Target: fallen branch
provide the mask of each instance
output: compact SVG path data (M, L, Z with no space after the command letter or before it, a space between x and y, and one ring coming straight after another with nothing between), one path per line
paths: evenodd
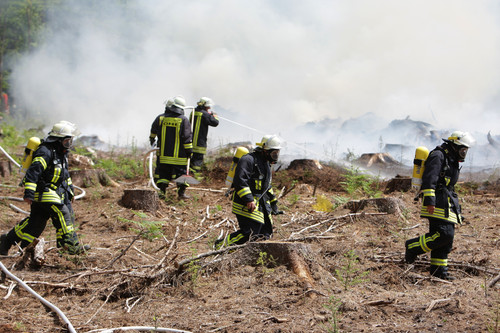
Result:
M7 269L0 261L0 267L5 273L8 276L15 281L33 295L46 306L55 311L64 322L68 331L72 333L76 333L76 331L71 323L62 311L54 305L46 300L38 294L21 280L11 273Z
M391 299L387 300L380 300L372 301L364 303L361 304L365 305L372 306L386 305L394 303L394 299Z
M215 255L220 254L236 249L246 247L251 242L247 242L247 243L240 245L234 245L218 250L205 253L199 255L195 257L185 259L177 263L175 263L175 267L180 270L184 267L183 266L193 261L194 261L207 257Z
M431 301L430 305L429 306L429 307L424 311L429 312L433 309L435 305L442 302L446 302L451 301L451 298L448 298L444 299L439 299Z
M491 288L500 280L500 274L499 274L488 283L488 287Z
M126 249L122 250L123 251L104 268L105 269L106 269L110 267L119 259L130 249L135 242L136 241L141 237L143 233L142 232L137 235L136 235L132 241L128 246Z

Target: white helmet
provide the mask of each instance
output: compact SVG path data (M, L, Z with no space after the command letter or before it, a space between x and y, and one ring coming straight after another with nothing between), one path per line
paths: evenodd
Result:
M174 101L173 98L169 98L169 99L164 102L164 103L166 107L167 108L168 108L173 105Z
M281 140L275 135L265 135L262 139L260 143L257 143L258 146L265 150L281 149Z
M464 146L468 148L474 145L475 144L475 140L472 136L472 135L467 132L458 131L454 131L447 140L447 141L459 146Z
M184 97L180 95L173 97L173 103L171 104L181 109L184 109L186 105L186 102Z
M207 108L211 108L215 105L214 104L213 100L207 97L201 97L197 104L199 105L197 106L203 106Z
M64 138L65 137L72 137L77 136L81 133L80 132L76 127L76 125L70 122L66 121L61 121L53 125L52 129L49 133L48 135L54 137Z

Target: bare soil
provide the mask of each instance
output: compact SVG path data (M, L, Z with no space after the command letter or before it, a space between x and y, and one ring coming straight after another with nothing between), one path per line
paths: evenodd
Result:
M280 170L274 174L275 192L281 193L280 206L286 213L274 218L275 233L272 242L286 242L288 248L305 264L301 271L294 268L291 257L276 258L263 247L245 246L193 260L189 259L211 252L214 240L238 228L224 189L227 161L219 160L205 172L205 181L189 189L190 200L178 201L172 187L156 212L131 210L120 204L125 189L151 189L145 176L140 175L133 180L114 179L120 186L103 186L98 184L85 188L86 195L74 204L79 234L83 242L93 247L87 254L79 256L60 254L55 247L55 229L49 224L42 236L47 243L43 267L12 268L20 258L12 248L9 257L0 257L2 263L14 274L64 313L78 332L133 326L147 326L193 332L499 332L500 283L488 286L500 272L500 219L498 215L500 196L500 181L483 184L462 183L461 190L462 204L466 221L457 231L450 259L450 272L457 279L451 282L428 278L429 257L423 255L412 265L403 264L404 240L428 231L428 222L418 217L419 207L412 192L396 191L384 195L401 203L395 213L384 213L373 207L354 213L344 208L339 199L349 197L339 182L345 181L341 170L335 168ZM64 326L58 316L18 284L10 291L13 281L3 275L0 281L0 332L64 332ZM0 232L6 232L26 215L9 208L10 203L28 211L26 204L4 200L0 206ZM2 179L2 196L22 197L22 188L16 188L18 180L13 176ZM326 198L338 208L328 212L317 210L322 207L317 198ZM151 222L161 222L158 231ZM147 239L154 231L159 238Z

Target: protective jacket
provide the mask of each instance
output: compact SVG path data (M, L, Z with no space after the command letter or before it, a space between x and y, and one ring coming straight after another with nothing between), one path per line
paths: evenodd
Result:
M36 151L34 152L32 164L28 169L24 178L23 183L25 188L24 197L35 202L48 203L63 204L70 201L74 195L74 191L68 168L68 164L67 153L62 151L59 143L49 142L42 142Z
M207 144L208 130L208 126L217 127L219 123L218 117L209 111L205 110L204 106L197 106L194 112L193 135L193 153L206 154ZM193 112L190 117L190 119L193 119Z
M456 193L454 187L458 180L460 171L459 163L456 154L449 143L445 143L431 151L428 158L425 163L425 169L422 178L422 186L423 200L420 217L424 217L454 223L461 223L462 219L461 214L461 207ZM435 206L434 214L430 214L425 207L430 205Z
M158 136L158 144L159 150L157 153L160 164L178 165L183 166L187 165L187 157L191 154L193 146L192 143L191 130L189 120L182 114L182 110L177 107L167 108L165 112L157 117L152 124L150 138L151 140Z
M260 223L264 223L264 214L270 215L272 210L271 206L276 204L277 200L273 192L271 185L272 176L270 164L266 159L261 151L257 151L244 155L240 160L237 165L232 186L234 190L232 198L232 211L233 213L253 220ZM249 212L245 204L254 200L257 207L253 212Z

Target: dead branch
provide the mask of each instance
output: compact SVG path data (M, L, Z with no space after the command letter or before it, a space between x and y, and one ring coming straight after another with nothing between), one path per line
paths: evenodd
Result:
M190 262L198 260L207 257L215 255L220 254L236 249L242 248L247 246L251 242L240 245L234 245L219 250L207 252L199 255L195 257L185 259L179 262L175 262L175 267L180 270L182 270L185 265L190 263Z
M171 243L169 248L166 253L162 259L155 268L155 270L163 266L163 265L166 260L166 259L170 252L173 248L176 242L177 238L179 234L179 230L180 230L179 226L176 227L176 233L175 231L174 237Z
M127 252L134 243L142 236L143 232L141 232L137 235L136 235L132 241L126 249L122 250L122 252L105 267L103 268L106 269L110 267Z
M435 305L442 302L446 302L451 301L451 298L448 298L444 299L439 299L431 301L430 305L429 306L429 307L424 311L429 312L433 309Z
M500 274L499 274L488 283L488 287L491 288L500 280Z
M390 299L388 300L380 300L372 301L364 303L362 303L363 305L374 306L385 305L392 304L394 303L394 299Z

